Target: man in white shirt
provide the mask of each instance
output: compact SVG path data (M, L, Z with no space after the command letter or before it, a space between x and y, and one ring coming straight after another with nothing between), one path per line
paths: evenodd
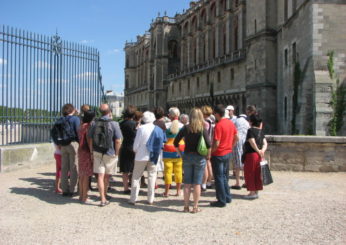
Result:
M233 105L229 105L228 107L227 105L226 111L228 112L228 116L230 120L234 123L235 123L235 122L237 118L237 117L234 113L234 107Z

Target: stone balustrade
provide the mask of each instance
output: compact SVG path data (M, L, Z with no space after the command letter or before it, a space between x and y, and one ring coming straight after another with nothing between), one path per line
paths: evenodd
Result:
M273 170L288 171L301 171L324 172L329 172L346 171L346 137L330 137L308 136L290 136L280 135L275 136L269 135L266 136L269 146L265 157L269 160L272 171Z
M266 135L269 146L266 154L266 158L269 162L272 170L285 171L300 171L323 172L346 172L346 137L330 137L308 136L302 136ZM45 143L43 144L16 145L0 147L0 172L6 172L20 168L26 168L41 164L53 164L54 160L53 156L54 148L51 143Z

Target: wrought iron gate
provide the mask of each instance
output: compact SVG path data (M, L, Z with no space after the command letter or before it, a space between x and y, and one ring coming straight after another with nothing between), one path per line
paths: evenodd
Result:
M62 104L71 103L78 109L82 104L88 104L92 106L98 106L103 99L104 95L100 72L99 53L97 49L79 44L64 41L57 35L50 37L8 27L0 26L0 145L45 142L50 141L49 130L54 122L59 117Z

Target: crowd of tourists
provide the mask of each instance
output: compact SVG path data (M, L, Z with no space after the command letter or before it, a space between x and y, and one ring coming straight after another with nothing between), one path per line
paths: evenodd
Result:
M192 109L189 114L181 114L177 107L169 108L167 114L162 107L158 107L151 111L139 112L135 106L129 106L124 110L120 123L113 120L111 110L107 104L101 104L99 108L100 116L96 119L95 114L88 105L82 105L79 114L72 104L65 104L62 108L62 117L57 120L51 131L52 138L56 147L55 156L57 168L55 190L64 196L71 197L78 194L81 203L89 203L88 192L91 188L91 182L92 176L96 176L101 208L108 205L110 196L106 194L109 190L111 176L116 174L118 170L122 173L123 194L130 194L128 204L135 205L141 188L147 188L147 204L152 205L155 199L155 194L167 198L171 195L184 197L182 210L186 212L197 213L201 211L198 204L202 193L214 187L217 199L209 204L213 207L224 207L233 200L229 189L239 190L246 187L249 192L244 199L258 199L258 191L263 189L260 162L264 159L267 143L262 128L262 120L256 111L256 106L247 106L245 114L236 115L233 105L226 106L218 105L213 108L206 106ZM164 191L158 194L157 173L162 171L164 182ZM231 165L235 179L235 184L229 187L229 173ZM241 184L241 172L243 171L245 183ZM175 182L175 193L171 189L173 181ZM147 173L147 184L144 175L145 169ZM191 207L191 192L193 197L193 203Z

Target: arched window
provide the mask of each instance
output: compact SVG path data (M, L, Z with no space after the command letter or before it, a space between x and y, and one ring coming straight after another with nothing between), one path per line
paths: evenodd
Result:
M188 28L189 22L186 22L183 28L183 35L187 35L188 33Z
M178 44L176 40L170 40L168 43L168 52L169 58L174 59L178 58Z
M216 54L215 49L216 49L215 36L215 31L214 29L211 33L211 58L215 58Z
M193 62L196 66L197 60L197 38L194 38L192 41L193 58Z
M233 34L234 38L234 50L238 50L238 16L235 16L234 19L233 24L234 36Z
M126 89L130 87L129 84L129 77L127 76L126 75L125 86Z
M210 8L210 12L211 18L210 18L213 22L216 16L216 8L215 3L213 3Z
M197 30L197 19L195 15L192 20L191 26L192 32L198 31Z
M126 68L129 68L129 55L126 55Z
M226 1L224 0L220 0L219 3L219 7L220 11L219 14L222 15L223 15L226 8L225 7L226 3L225 5Z
M203 9L200 16L200 22L202 26L203 24L203 27L206 23L206 13L205 9Z
M201 37L202 49L202 62L204 63L206 60L206 39L204 35Z
M226 24L224 24L223 27L223 53L225 56L226 52Z

